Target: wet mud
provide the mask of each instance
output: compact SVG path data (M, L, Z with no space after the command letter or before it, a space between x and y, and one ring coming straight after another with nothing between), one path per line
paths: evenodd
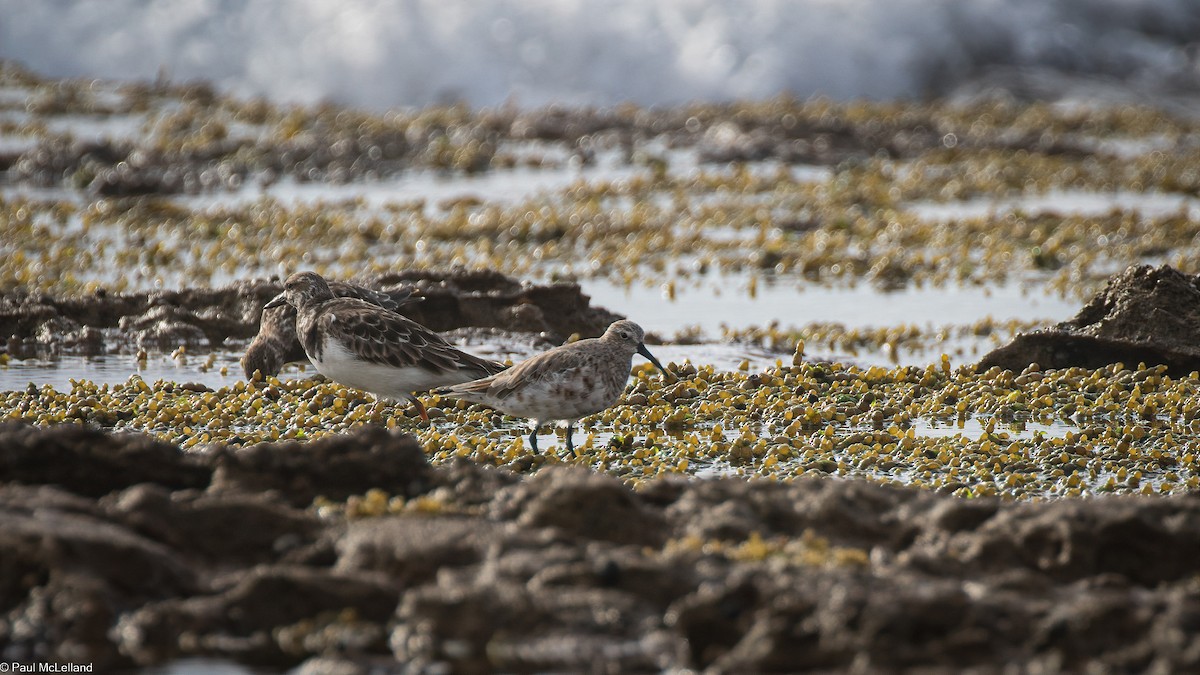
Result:
M145 292L111 293L101 289L87 296L56 296L12 290L0 296L0 335L7 339L6 351L16 354L45 352L82 354L125 353L138 349L173 349L181 345L213 346L226 345L251 338L271 356L262 358L264 374L275 374L284 362L303 360L303 352L294 336L294 313L290 309L270 310L260 327L264 304L283 290L280 279L239 281L224 287ZM470 328L537 334L557 345L571 335L596 336L620 316L592 304L575 283L526 284L495 272L457 270L446 272L404 272L356 281L401 302L409 293L421 297L398 308L407 316L439 332Z
M424 672L654 672L685 668L715 672L1000 672L1005 666L1051 672L1190 672L1200 668L1200 592L1193 563L1200 554L1200 501L1193 495L1164 498L1113 497L1014 504L848 480L652 479L637 489L581 467L550 465L529 476L459 460L430 466L413 438L373 426L307 443L290 442L189 452L146 437L65 425L42 429L14 424L0 429L0 617L3 659L93 662L100 673L200 654L307 673Z
M980 371L994 366L1018 372L1034 362L1046 370L1071 367L1098 368L1112 363L1166 365L1171 376L1184 376L1193 371L1200 371L1200 275L1189 275L1165 265L1157 267L1133 266L1110 278L1105 289L1090 300L1073 319L1052 327L1018 335L1009 343L985 355L979 363Z

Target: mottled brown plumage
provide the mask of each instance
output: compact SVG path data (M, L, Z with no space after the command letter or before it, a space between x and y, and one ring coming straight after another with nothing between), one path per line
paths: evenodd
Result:
M612 323L601 338L587 339L558 347L528 359L508 370L479 380L440 388L436 393L483 404L514 416L527 417L533 419L533 430L529 437L532 448L537 451L536 434L542 423L550 421L567 421L567 451L573 450L571 434L573 423L583 417L600 412L614 404L623 392L629 378L634 354L639 353L646 357L661 371L666 372L657 360L644 346L644 330L632 321L622 320Z
M257 370L264 376L277 376L285 364L295 362L308 362L308 358L296 334L296 310L289 304L263 309L258 333L247 349L242 361L246 378L250 379ZM411 287L382 292L339 281L327 281L333 296L357 298L388 310L395 311L418 302L422 299Z
M502 364L479 358L456 349L436 333L399 314L357 298L335 297L326 281L315 272L295 273L286 280L284 293L268 304L268 309L286 302L297 309L296 332L307 356L319 372L335 381L385 397L412 401L423 418L427 419L424 408L413 392L467 381L499 372L505 368Z

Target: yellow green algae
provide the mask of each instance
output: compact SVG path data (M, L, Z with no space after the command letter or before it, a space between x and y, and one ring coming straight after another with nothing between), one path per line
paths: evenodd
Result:
M753 297L761 279L795 279L805 284L898 289L1030 282L1050 293L1081 300L1098 290L1108 275L1135 263L1167 263L1187 273L1200 273L1194 242L1200 233L1194 200L1200 192L1200 124L1143 108L1071 108L1035 103L841 103L787 99L649 110L630 106L576 112L592 132L570 132L551 114L449 107L375 114L332 106L290 107L224 97L201 85L113 85L41 79L6 65L0 83L30 93L4 120L0 133L51 149L74 141L51 124L59 115L128 116L140 126L139 159L164 165L213 156L203 199L163 195L130 198L0 194L0 289L64 294L221 284L238 278L284 274L301 266L333 277L459 266L542 280L603 278L620 283L660 286L668 303L677 291L720 272L746 282L733 291ZM1110 492L1174 492L1197 487L1197 375L1170 378L1159 368L1119 363L1099 370L978 371L937 358L939 345L955 334L1008 336L1037 322L988 320L933 328L904 325L852 330L807 316L808 325L728 328L723 337L789 351L802 346L928 353L930 366L886 368L786 360L760 373L679 363L667 379L641 368L619 405L583 421L574 457L529 454L520 421L446 399L427 398L432 424L336 384L308 378L233 383L218 389L134 378L116 387L80 381L68 393L44 386L0 393L0 419L46 424L81 423L144 431L187 447L321 436L371 422L414 432L435 461L455 456L524 469L555 461L578 462L635 482L667 472L760 475L785 480L812 473L909 483L968 496L998 494L1017 499ZM278 159L295 148L324 152L310 178L331 183L384 178L388 164L460 175L526 166L560 172L590 160L583 146L619 150L630 172L514 200L372 201L357 197L296 204L270 198L224 199L222 189L278 179ZM1020 208L1019 198L1058 193L1112 195L1113 208L1092 215ZM942 220L920 216L921 204L957 204L979 199L1018 199L1018 206ZM681 153L713 139L732 139L729 161L688 165ZM766 162L743 161L736 148L759 132L769 139ZM50 185L78 189L94 179L94 168L85 161ZM1144 211L1122 198L1175 199L1179 207ZM806 157L824 168L797 172ZM355 168L358 157L375 158L368 169ZM568 153L539 152L557 142Z
M425 399L432 421L424 424L406 406L377 405L370 396L318 378L241 382L215 390L169 382L147 383L137 377L117 387L78 381L69 393L36 386L0 394L0 418L42 424L89 423L150 433L188 448L217 443L240 445L283 439L309 439L374 422L415 433L434 462L456 456L526 470L550 462L576 462L637 482L660 474L707 472L762 476L785 480L810 473L907 483L968 496L999 495L1017 499L1110 492L1168 493L1200 486L1196 460L1200 428L1199 375L1171 379L1161 367L1041 370L1034 366L1021 373L950 366L949 359L927 367L861 368L838 363L783 365L755 374L675 364L666 379L641 366L620 404L580 422L573 456L563 456L563 440L540 455L529 452L524 421L503 417L486 408L432 396Z

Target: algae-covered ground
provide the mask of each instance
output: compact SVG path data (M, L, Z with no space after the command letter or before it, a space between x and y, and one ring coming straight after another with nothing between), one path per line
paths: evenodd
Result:
M371 421L412 430L433 457L464 456L524 469L555 461L583 463L635 481L664 472L752 474L785 478L811 472L1022 498L1113 491L1168 492L1196 487L1195 377L1132 362L1096 369L974 369L970 357L1020 331L1052 323L1037 314L1037 299L1050 296L1081 304L1113 273L1135 263L1167 263L1188 274L1200 271L1193 243L1199 231L1200 141L1196 122L1145 109L1053 105L1000 98L958 103L843 103L787 100L660 109L423 109L374 114L329 105L304 109L225 97L202 85L141 85L41 79L9 64L0 73L3 184L0 188L0 286L9 301L213 286L308 268L342 279L421 269L482 268L537 282L592 280L653 290L610 310L646 322L680 295L754 298L769 287L780 308L774 322L746 325L733 312L720 332L679 323L654 332L654 341L685 344L728 340L777 355L764 367L680 362L666 379L641 367L619 406L584 421L577 456L532 455L522 443L520 422L453 402L432 400L434 422L419 425L400 407L373 408L371 397L291 371L282 381L244 382L236 371L217 383L119 381L48 388L27 368L4 380L0 417L43 424L81 422L146 431L185 446L315 437ZM787 290L858 287L865 314L906 290L920 289L934 305L961 288L1023 288L1032 309L994 318L948 308L944 321L845 324L790 314ZM129 366L168 352L211 364L243 344L202 335L197 345L149 344ZM49 323L40 334L10 339L0 369L27 358L71 354ZM104 350L132 354L136 347L116 338ZM954 346L974 340L974 353Z
M94 662L99 670L151 666L185 657L218 657L306 673L569 672L1185 672L1199 668L1196 489L1200 483L1200 350L1191 346L1200 321L1200 121L1142 108L1043 103L1000 94L950 101L851 103L789 99L657 108L431 108L374 113L337 106L292 107L225 96L206 85L46 79L0 63L0 423L0 588L0 661ZM577 425L574 454L547 428L531 454L523 420L426 394L431 421L293 365L276 375L244 377L238 361L282 275L301 269L425 296L411 314L469 348L511 360L599 331L618 314L642 323L667 373L637 362L621 402Z
M188 449L210 443L246 445L262 441L316 438L373 422L416 434L434 461L463 457L525 471L550 462L580 463L637 482L666 473L738 474L788 479L805 474L856 477L942 489L964 496L1000 495L1027 498L1106 492L1167 493L1199 487L1196 438L1200 432L1199 377L1167 377L1161 368L1064 369L1052 372L954 369L947 361L943 366L862 369L841 364L788 365L753 374L679 365L666 382L643 367L620 404L583 422L573 455L562 455L563 438L543 455L530 452L521 421L448 399L426 398L432 420L425 424L402 406L376 407L371 396L311 378L242 382L219 389L160 381L152 385L137 377L114 387L79 381L68 393L35 386L2 394L0 412L4 418L40 424L83 423L149 432Z

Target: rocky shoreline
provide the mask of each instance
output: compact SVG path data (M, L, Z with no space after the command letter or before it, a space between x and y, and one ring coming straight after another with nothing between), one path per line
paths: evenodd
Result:
M251 279L216 288L111 293L101 289L91 295L63 296L15 291L0 294L0 334L8 340L5 351L15 354L31 352L102 354L141 348L170 350L182 345L214 346L251 338L258 330L264 304L283 290L281 279ZM592 305L577 283L563 282L542 284L524 283L496 272L459 270L437 272L411 271L385 274L357 281L368 288L385 290L402 287L413 288L423 299L404 308L405 315L435 330L488 329L539 335L556 345L575 333L587 337L600 335L610 322L622 316Z
M188 452L144 435L109 433L74 424L45 428L11 424L0 431L0 562L0 641L3 659L91 662L102 671L161 663L185 656L211 656L308 673L425 672L655 672L682 668L717 672L1002 672L1002 664L1048 672L1080 672L1090 669L1177 672L1200 668L1200 593L1193 567L1200 550L1200 501L1193 495L1165 498L1118 497L1016 504L836 479L765 480L657 478L634 491L618 480L577 467L550 465L529 476L463 461L430 466L414 438L371 426L308 443L290 442Z
M16 291L0 294L0 335L7 336L7 353L102 354L141 348L172 349L180 345L215 346L247 340L259 332L263 305L282 290L281 279L247 279L223 287L144 292L111 293L101 289L87 296L62 296ZM993 366L1018 372L1034 362L1043 368L1096 368L1113 363L1164 365L1177 377L1200 369L1200 351L1193 338L1200 333L1200 275L1189 275L1169 266L1132 266L1118 274L1069 321L1024 334L983 356L977 365L980 372ZM386 292L404 288L423 298L404 307L403 314L437 331L469 330L532 334L549 344L561 344L569 335L596 336L622 315L593 305L576 282L525 283L496 272L457 269L446 271L407 271L354 280L368 288Z
M1200 530L1197 461L1200 284L1189 248L1198 234L1185 209L1198 192L1196 122L1128 106L1084 111L1010 101L839 104L821 100L599 110L433 109L383 117L330 106L288 107L223 98L207 86L49 81L0 66L13 116L0 168L15 197L1 202L10 249L0 265L0 368L9 357L164 352L186 345L234 351L257 333L262 305L281 290L272 274L315 252L313 267L382 290L413 286L425 298L406 313L437 331L504 331L550 344L598 333L614 318L571 283L524 284L517 278L638 280L669 288L728 274L754 299L759 278L800 279L813 288L867 282L884 289L1003 284L1033 276L1041 288L1087 297L1112 269L1169 259L1184 269L1129 267L1071 321L1020 336L974 365L875 368L804 358L805 333L780 331L781 367L752 374L685 365L670 384L640 373L621 404L594 421L600 435L569 460L526 453L501 415L436 403L433 424L368 410L368 399L315 379L239 381L217 389L184 382L24 386L4 393L0 431L0 662L93 663L95 672L136 670L192 656L317 673L654 672L1200 672ZM472 189L369 208L357 201L277 202L272 186L394 181L428 171L459 177L526 169L552 176L615 162L629 180L596 180L540 197L519 189L516 204ZM1026 212L1026 199L1067 192L1113 204L1108 214ZM918 207L969 205L978 198L1015 208L942 224ZM78 136L78 120L117 121L131 135L91 141ZM705 481L688 474L706 463L747 474ZM1134 213L1177 197L1178 213ZM226 198L245 189L262 198L248 205ZM377 274L389 261L404 261L406 272ZM1115 490L1172 496L1110 496ZM444 271L463 263L486 271Z

